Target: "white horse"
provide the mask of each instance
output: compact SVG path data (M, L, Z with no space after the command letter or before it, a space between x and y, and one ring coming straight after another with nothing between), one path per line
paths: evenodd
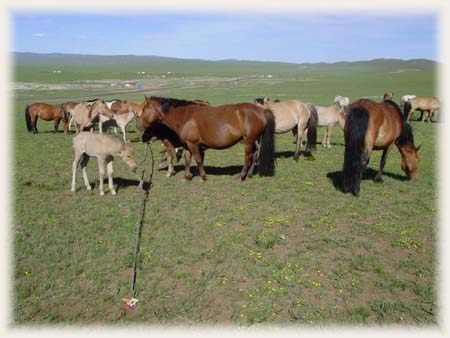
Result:
M75 156L72 167L73 174L71 186L71 191L75 192L76 171L79 163L82 169L83 178L87 191L92 189L88 180L86 168L90 157L97 157L99 168L99 189L100 195L104 195L103 187L104 163L107 162L107 169L109 188L111 194L116 195L116 191L114 190L112 174L113 174L113 160L115 156L120 156L125 163L130 167L131 171L135 173L137 169L137 164L134 151L130 142L125 143L119 138L115 136L104 135L87 132L81 132L73 138L73 145Z
M341 96L337 96L334 98L334 102L339 106L340 110L344 112L344 115L346 110L349 103L349 98L347 97Z

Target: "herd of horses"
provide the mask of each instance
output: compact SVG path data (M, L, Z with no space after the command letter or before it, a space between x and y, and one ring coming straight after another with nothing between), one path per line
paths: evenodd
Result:
M323 147L330 147L331 130L336 123L344 130L345 148L343 168L342 191L359 194L362 174L368 163L373 150L383 150L379 169L374 181L382 181L382 175L388 154L394 145L399 149L402 158L401 167L410 180L418 175L419 147L415 147L413 135L409 121L413 111L428 112L428 123L439 108L439 101L433 97L417 97L409 94L402 97L401 107L392 100L394 93L387 92L380 103L367 99L360 99L351 103L347 97L336 96L334 105L324 106L305 103L299 100L273 101L266 97L256 99L251 103L212 105L202 100L184 100L152 96L139 103L123 100L106 101L99 99L78 103L72 102L56 105L35 103L25 107L25 118L28 131L37 133L37 120L54 121L54 129L56 133L61 120L64 124L64 132L68 133L73 122L77 133L73 140L74 155L71 191L75 191L76 167L81 166L86 189L91 189L85 170L90 157L97 157L99 165L100 195L104 194L103 187L104 164L107 164L110 193L115 194L112 178L112 162L115 156L120 156L134 173L137 168L135 156L131 143L126 141L126 127L135 118L138 131L142 132L141 140L145 142L160 139L167 153L168 167L167 177L173 175L173 156L175 149L180 147L184 148L185 166L184 177L188 180L192 179L191 167L192 157L196 160L200 177L206 181L204 162L206 149L227 149L240 142L244 144L245 153L243 166L239 176L242 181L251 176L257 171L260 176L275 176L275 134L292 132L295 140L294 160L298 160L301 153L307 157L311 157L317 142L317 126L327 127L322 143ZM105 133L109 127L119 127L123 134L123 140ZM305 150L301 152L302 140L306 140ZM92 133L97 123L100 134Z

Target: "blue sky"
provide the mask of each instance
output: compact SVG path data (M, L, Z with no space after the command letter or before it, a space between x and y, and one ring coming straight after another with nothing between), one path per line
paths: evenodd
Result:
M328 62L366 60L377 58L399 58L403 59L422 58L437 60L437 15L433 13L424 14L408 13L380 14L369 14L364 11L340 13L315 12L277 13L249 13L245 14L178 12L149 12L143 13L109 13L105 14L65 12L14 12L12 16L13 34L11 51L49 53L53 52L66 53L114 55L122 54L153 55L214 60L229 59L294 62Z

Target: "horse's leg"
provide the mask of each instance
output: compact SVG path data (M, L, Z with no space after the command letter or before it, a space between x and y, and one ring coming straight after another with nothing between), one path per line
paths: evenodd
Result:
M58 131L58 129L60 122L61 119L58 118L54 120L54 132L57 133Z
M103 187L104 169L104 160L100 157L98 157L99 175L99 189L100 195L104 195Z
M127 142L126 135L126 130L125 126L121 125L120 126L121 130L123 134L123 138L124 142Z
M91 190L93 188L91 188L87 174L87 165L89 161L90 157L86 154L83 154L83 156L81 160L80 166L82 169L83 179L87 190Z
M32 117L32 125L33 133L36 133L34 134L38 133L37 127L37 123L38 117L39 116L35 115L33 116Z
M99 133L101 134L104 132L103 127L104 129L104 124L100 118L99 120Z
M246 179L248 170L249 168L253 153L254 143L255 142L246 142L245 145L245 155L244 164L240 174L240 178L243 182Z
M326 146L329 148L331 148L331 138L332 130L334 125L333 124L329 124L327 127L327 134L326 132L327 137Z
M388 148L384 149L380 163L379 170L376 175L374 179L375 182L383 182L382 175L384 167L386 163L387 156L392 147L392 145L391 144Z
M186 180L191 180L193 176L190 170L192 155L190 149L186 148L184 152L185 158L185 174L184 176Z
M258 141L255 141L253 145L252 151L251 164L249 169L247 172L247 178L253 176L254 169L259 157L259 152L260 148L259 143Z
M109 191L110 191L112 195L116 195L116 192L113 185L113 158L109 158L111 159L107 159L107 169L108 179Z
M174 149L173 145L169 142L167 140L166 144L165 149L166 147L166 155L168 166L168 171L166 175L166 177L170 177L174 174L173 159L173 155Z
M76 171L81 158L83 155L83 153L75 150L75 157L72 166L72 174L73 172L72 179L71 188L71 192L75 192L76 180Z
M200 146L195 144L189 143L188 146L192 153L192 154L194 157L198 166L200 176L202 177L203 181L206 181L206 173L204 168L203 161L204 154L202 154L202 149L201 151Z
M305 130L305 128L301 128L301 125L298 125L297 130L298 128L296 144L296 149L293 157L295 161L298 161L299 156L300 152L301 141L303 136L303 134Z

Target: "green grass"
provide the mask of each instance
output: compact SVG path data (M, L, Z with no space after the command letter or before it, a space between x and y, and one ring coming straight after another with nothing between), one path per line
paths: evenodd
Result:
M399 151L393 150L389 155L382 185L367 179L362 182L360 197L343 194L333 186L332 174L342 170L344 148L343 133L335 126L331 150L318 146L314 161L292 161L292 134L277 135L277 171L275 177L254 178L242 183L233 177L240 171L244 155L242 145L221 151L207 150L205 162L208 180L204 182L197 176L190 183L183 180L183 160L176 166L177 174L169 180L159 168L159 143L151 145L155 156L155 170L146 209L138 265L136 289L139 302L135 311L124 312L121 298L128 297L132 265L134 233L138 215L139 192L137 179L118 158L115 162L115 181L117 196L98 196L98 171L95 159L88 165L88 175L95 188L89 192L84 189L80 172L77 178L77 191L71 194L72 135L52 134L52 123L39 121L39 134L33 135L26 131L23 113L25 104L21 97L47 97L48 92L16 92L14 135L14 233L13 320L17 325L40 324L189 324L275 325L298 324L326 326L330 324L351 325L396 324L420 326L437 323L436 252L437 179L436 168L437 124L412 123L416 145L421 145L420 177L415 181L402 181ZM331 104L335 94L345 94L354 99L364 96L382 96L386 90L395 91L397 100L401 94L433 95L434 73L428 70L390 74L358 69L343 77L338 72L302 74L275 74L271 81L256 79L209 88L168 90L160 95L184 98L206 99L212 103L249 101L264 95L282 99L295 98L320 104ZM139 133L130 132L139 161L143 158L144 146L139 141ZM369 167L376 171L382 154L374 151ZM50 95L67 98L80 92L55 92ZM122 95L133 100L143 100L143 94ZM323 130L319 130L318 141L323 137ZM151 167L147 160L147 175ZM26 72L20 77L26 80Z

